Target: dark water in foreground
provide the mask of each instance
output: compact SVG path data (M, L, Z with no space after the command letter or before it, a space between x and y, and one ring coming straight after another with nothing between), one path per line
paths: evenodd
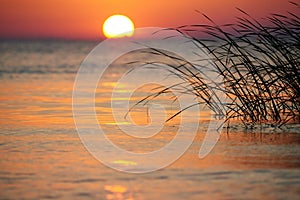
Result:
M246 132L238 129L228 133L223 132L218 143L210 154L202 160L197 157L205 132L201 127L193 144L183 156L170 166L156 172L139 175L120 173L105 166L91 156L82 144L75 129L72 113L72 94L73 84L77 70L81 61L96 44L91 42L10 42L0 42L0 179L0 199L99 199L103 200L190 199L300 199L300 138L299 129L293 129L288 131L272 130ZM162 133L149 143L143 141L132 143L129 138L122 135L106 110L109 102L105 94L97 100L98 109L102 118L99 123L110 133L110 138L124 148L133 149L140 151L149 151L164 145L173 137L174 126L170 125L166 127ZM115 84L108 78L103 86L98 92L103 95ZM118 73L113 71L112 77Z

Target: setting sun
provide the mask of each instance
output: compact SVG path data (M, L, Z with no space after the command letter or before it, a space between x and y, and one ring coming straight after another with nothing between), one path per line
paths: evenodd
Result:
M114 15L108 18L107 18L103 25L103 31L104 35L108 38L118 38L126 36L132 36L134 32L134 25L132 21L127 17L123 15Z

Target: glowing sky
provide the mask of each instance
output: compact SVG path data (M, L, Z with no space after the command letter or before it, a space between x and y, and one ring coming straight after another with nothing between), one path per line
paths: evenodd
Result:
M132 19L138 28L150 26L161 27L170 27L198 23L202 23L206 21L199 13L195 12L196 9L206 14L219 23L225 23L232 22L234 18L238 13L234 7L241 8L257 18L261 18L267 14L277 12L296 11L296 7L284 0L154 0L150 1L134 0L39 0L0 0L0 38L41 38L96 39L103 37L101 27L106 18L114 14L122 14L126 15ZM294 1L299 3L299 0Z

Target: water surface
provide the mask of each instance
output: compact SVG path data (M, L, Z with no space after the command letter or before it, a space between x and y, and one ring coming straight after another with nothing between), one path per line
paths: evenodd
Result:
M74 80L81 61L96 44L92 42L64 41L1 41L0 46L0 177L0 199L104 199L108 200L183 199L300 199L300 137L298 129L286 130L267 130L262 133L258 130L247 131L241 129L222 132L219 141L211 153L203 159L198 159L198 153L205 134L205 120L200 127L194 142L185 155L168 167L156 172L137 175L118 172L105 166L90 155L81 142L75 128L72 112L72 92ZM110 99L108 94L114 85L115 78L120 70L114 70L108 76L97 90L97 113L99 117L99 122L109 134L109 138L123 148L138 152L148 152L162 147L173 139L176 129L176 121L166 125L162 132L150 140L137 140L133 141L119 130L111 115L108 106ZM138 124L147 123L147 116L143 109L135 111L135 119ZM142 96L144 91L137 91L137 97ZM118 154L114 157L118 161Z

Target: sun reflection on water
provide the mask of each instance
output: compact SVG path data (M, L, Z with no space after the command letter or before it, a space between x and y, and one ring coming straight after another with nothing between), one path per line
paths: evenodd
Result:
M134 200L133 196L132 195L131 191L129 191L126 187L119 185L106 185L105 187L104 185L104 189L107 193L106 196L106 200Z

